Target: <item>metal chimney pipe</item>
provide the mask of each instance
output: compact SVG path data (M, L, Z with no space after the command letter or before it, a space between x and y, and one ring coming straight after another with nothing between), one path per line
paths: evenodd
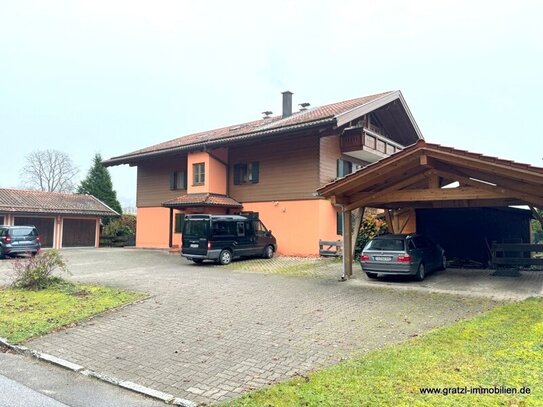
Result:
M292 115L292 97L293 93L289 91L284 91L286 92L282 92L283 97L283 101L282 118L284 118L288 117Z

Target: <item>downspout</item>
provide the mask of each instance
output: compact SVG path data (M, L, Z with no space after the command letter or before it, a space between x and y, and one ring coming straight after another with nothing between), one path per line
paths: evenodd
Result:
M346 246L346 237L345 239L346 234L343 225L344 227L345 206L340 204L334 204L334 206L340 208L342 216L341 220L342 232L343 236L342 245L342 252L343 256L342 267L342 274L339 280L340 281L347 281L347 271L346 258L345 256L347 247Z

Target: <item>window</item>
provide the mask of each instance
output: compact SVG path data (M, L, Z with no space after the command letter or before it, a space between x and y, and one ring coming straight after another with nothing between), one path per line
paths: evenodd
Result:
M185 220L185 214L181 213L177 213L179 214L175 214L175 233L182 233Z
M237 222L236 225L237 236L240 237L244 237L245 235L245 222Z
M259 183L259 162L255 161L250 163L242 163L234 164L234 185L247 184L254 184Z
M201 185L205 184L205 163L195 163L197 164L193 164L193 185Z
M236 231L234 222L228 221L216 221L212 223L212 232L213 236L234 236L236 235Z
M339 211L337 212L336 221L336 231L337 235L343 235L343 215L341 211Z
M259 237L264 237L268 235L268 231L266 227L262 224L262 222L258 220L254 220L253 223L253 227L255 231L255 235Z
M337 177L342 177L352 172L353 170L353 164L350 162L345 160L339 159L337 161Z
M186 188L187 181L186 179L186 175L185 171L177 171L170 174L170 190L185 190Z

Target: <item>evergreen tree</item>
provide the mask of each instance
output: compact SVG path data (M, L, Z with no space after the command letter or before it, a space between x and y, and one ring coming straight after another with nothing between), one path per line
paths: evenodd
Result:
M122 213L121 205L117 199L117 195L113 188L111 177L108 170L102 165L101 154L96 154L93 160L93 164L86 177L81 183L77 189L77 193L82 194L87 194L92 195L100 200L120 214Z

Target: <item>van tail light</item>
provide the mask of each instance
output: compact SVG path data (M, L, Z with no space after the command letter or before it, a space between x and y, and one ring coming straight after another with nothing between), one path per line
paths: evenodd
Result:
M209 242L208 240L207 249L210 250L211 250L212 245L210 240Z
M407 263L411 262L412 258L411 256L407 255L401 255L397 257L397 261L403 263Z
M39 244L41 242L41 238L38 234L36 237L36 240Z
M369 256L367 255L361 255L360 257L360 261L369 261Z
M5 238L5 243L7 244L11 243L12 240L10 235L6 235Z

